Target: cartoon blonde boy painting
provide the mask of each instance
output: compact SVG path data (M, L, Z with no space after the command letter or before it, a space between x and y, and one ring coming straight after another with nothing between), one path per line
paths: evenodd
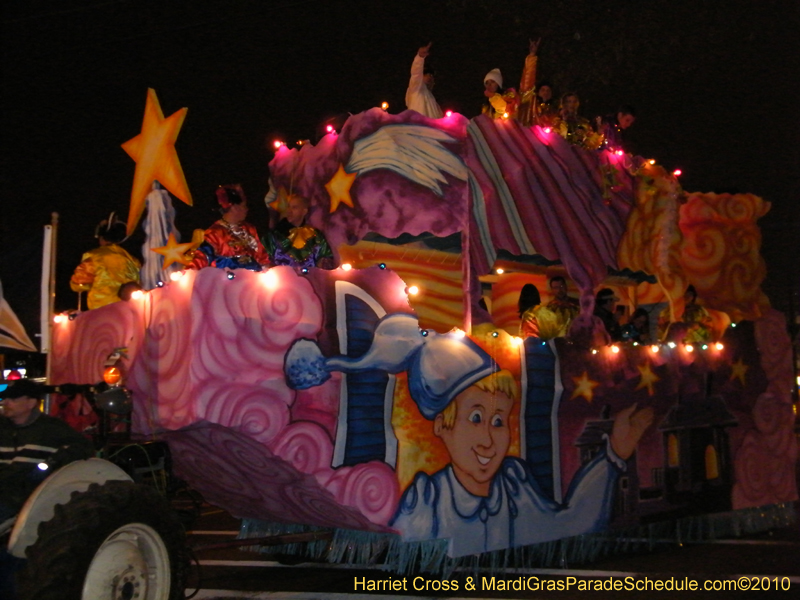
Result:
M635 405L618 413L607 448L577 473L565 501L560 504L544 496L526 461L506 455L511 441L509 417L518 394L516 382L508 371L500 371L482 379L458 393L446 407L433 418L433 433L443 440L451 459L450 465L432 475L420 472L403 494L392 525L401 532L405 541L450 538L450 556L457 556L534 543L582 534L603 529L608 525L617 475L625 470L625 461L633 452L638 441L653 419L652 409L635 412Z

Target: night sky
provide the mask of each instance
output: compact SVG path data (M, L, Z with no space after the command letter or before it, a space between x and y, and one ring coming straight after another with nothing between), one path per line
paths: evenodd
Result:
M148 86L155 89L166 117L184 106L189 110L176 146L195 204L193 209L175 200L178 227L186 239L194 228L205 228L215 219L213 191L218 184L241 182L252 206L249 220L262 228L267 222L262 199L267 190L273 140L318 139L327 119L362 111L388 100L391 112L402 111L409 68L417 48L430 41L437 82L434 92L441 105L471 117L480 111L483 75L499 66L508 85L517 86L530 37L542 37L539 78L552 81L557 93L578 90L584 117L610 113L622 102L637 106L638 119L628 136L631 151L684 171L680 181L686 191L753 192L772 202L772 210L761 222L769 275L764 287L776 306L787 311L800 279L800 116L798 112L799 24L797 1L616 0L486 2L475 0L381 2L304 0L150 1L146 0L50 0L2 3L2 197L0 278L5 296L32 336L37 332L42 228L54 210L60 214L57 310L75 307L76 297L67 283L83 252L95 246L93 227L113 209L126 218L135 164L119 146L139 133ZM143 238L141 228L125 246L138 256Z

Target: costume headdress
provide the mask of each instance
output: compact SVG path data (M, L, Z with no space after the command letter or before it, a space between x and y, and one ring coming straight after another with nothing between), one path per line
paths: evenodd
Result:
M101 238L113 243L121 243L127 239L126 230L127 232L127 226L125 222L119 219L113 210L107 219L102 220L96 227L94 235L95 238Z
M225 185L221 185L217 188L216 193L217 200L223 211L227 211L233 204L241 204L247 202L246 197L240 184L229 184Z

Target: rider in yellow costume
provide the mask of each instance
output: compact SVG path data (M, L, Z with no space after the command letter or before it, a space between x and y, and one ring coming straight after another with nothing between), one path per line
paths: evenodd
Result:
M89 309L94 309L120 300L118 293L120 287L127 282L139 282L140 278L139 270L141 265L138 260L130 255L125 249L118 245L126 238L126 226L124 222L117 221L113 212L108 219L101 222L94 233L101 246L83 254L81 262L75 270L70 282L71 289L76 292L87 292L87 304Z

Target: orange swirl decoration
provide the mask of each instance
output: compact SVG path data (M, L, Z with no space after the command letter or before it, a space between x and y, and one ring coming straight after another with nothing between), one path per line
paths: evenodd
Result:
M766 275L765 263L760 255L761 235L755 222L770 209L769 203L751 194L709 194L692 193L680 210L680 229L684 239L681 250L681 266L688 280L695 286L700 297L708 307L727 312L734 321L758 318L764 308L770 305L759 287Z
M742 223L749 223L754 222L768 212L770 205L771 204L752 194L721 194L717 196L716 209L725 219Z
M683 246L682 263L688 272L692 273L693 279L703 281L703 288L707 290L713 290L721 271L722 265L727 253L726 232L717 224L708 221L696 222L684 222L680 224L685 237Z

